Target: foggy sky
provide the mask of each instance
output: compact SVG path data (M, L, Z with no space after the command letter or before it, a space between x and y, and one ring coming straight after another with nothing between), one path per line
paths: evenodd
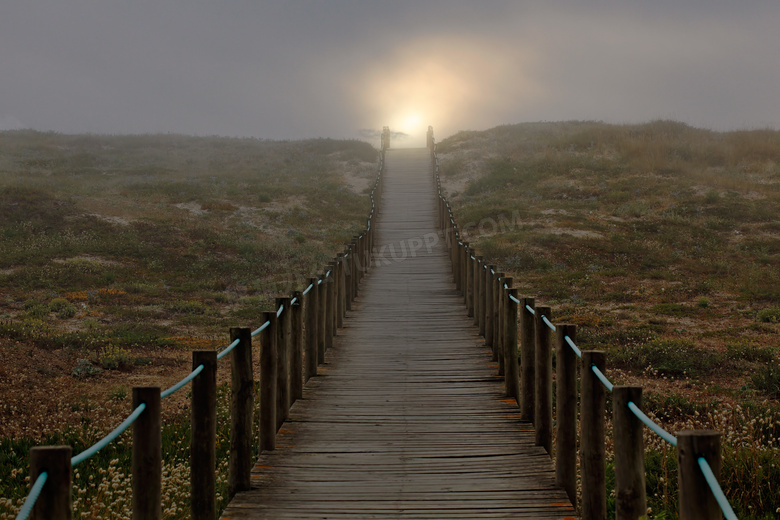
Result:
M4 0L0 5L0 129L29 128L62 132L121 133L171 132L204 135L249 136L272 139L319 137L360 137L362 129L379 129L384 125L413 135L411 146L423 145L422 132L431 123L439 140L460 130L479 130L506 123L587 119L626 124L662 118L720 130L780 126L780 2L744 0L584 0L580 1L460 0Z

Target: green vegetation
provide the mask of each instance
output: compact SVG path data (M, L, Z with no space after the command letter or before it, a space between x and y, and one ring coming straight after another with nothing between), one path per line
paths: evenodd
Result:
M773 518L780 505L780 495L767 484L780 466L777 445L780 390L780 363L777 339L780 328L780 132L764 130L718 133L667 120L638 125L609 125L597 122L536 123L503 126L482 132L462 132L437 144L443 184L465 237L478 253L513 277L521 293L536 296L538 303L552 306L554 321L576 323L579 347L606 350L609 376L618 382L645 385L645 409L669 431L691 428L711 428L724 432L724 489L741 518ZM676 462L674 450L652 440L647 447L647 482L651 518L676 518Z
M36 444L71 444L77 453L115 427L127 415L129 390L135 381L146 380L169 386L189 370L190 350L225 346L229 326L258 326L262 310L271 310L275 297L301 288L364 224L370 205L365 189L376 179L377 151L365 142L323 139L294 142L171 135L104 136L14 131L0 133L0 367L0 498L0 518L13 517L25 495L29 447ZM125 437L76 470L74 500L77 517L128 517L129 451ZM188 407L178 402L164 414L165 486L165 518L188 518ZM221 430L218 444L220 503L226 504L227 432ZM230 425L222 406L220 426Z

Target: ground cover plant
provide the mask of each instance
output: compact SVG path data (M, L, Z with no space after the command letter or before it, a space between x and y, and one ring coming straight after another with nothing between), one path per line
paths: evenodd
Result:
M0 518L13 518L28 490L28 448L38 444L71 444L76 454L114 428L130 411L132 386L170 386L190 371L191 350L226 346L229 326L258 327L262 311L273 308L273 298L301 288L363 227L370 208L367 189L376 176L377 151L365 142L321 139L294 142L171 135L102 136L17 131L0 133L0 498ZM129 436L75 470L74 493L77 517L129 518ZM188 518L188 397L185 389L164 401L166 518ZM227 432L220 432L219 450L227 450ZM219 381L227 382L229 367L219 370Z
M610 377L617 383L644 385L646 410L672 432L690 428L713 428L723 432L724 460L723 486L740 518L773 518L780 510L780 318L780 132L768 130L715 133L668 120L636 125L610 125L597 122L536 123L504 126L481 132L461 132L437 144L443 184L467 241L481 254L512 276L522 292L553 308L554 321L577 323L579 347L606 350ZM676 454L650 433L646 435L649 507L653 518L676 518Z

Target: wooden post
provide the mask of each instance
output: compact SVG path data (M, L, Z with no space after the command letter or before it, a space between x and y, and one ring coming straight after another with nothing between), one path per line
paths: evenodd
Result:
M550 307L537 305L535 319L536 338L535 345L535 403L534 412L535 440L536 444L544 447L548 454L552 454L552 367L551 344L551 331L541 318L546 317L550 320L551 312Z
M636 406L641 408L642 393L642 386L613 386L613 412L614 434L616 511L616 520L637 520L644 517L647 513L645 478L645 456L643 442L643 424L628 407L628 402L633 402Z
M493 324L495 315L494 314L494 300L493 295L494 281L494 265L488 265L485 274L485 333L484 337L486 346L493 347L493 335L494 329Z
M353 288L353 276L351 264L354 262L355 252L355 245L354 240L349 244L346 244L345 249L346 253L339 253L339 269L343 288L342 295L342 300L340 309L339 328L343 328L343 320L346 315L346 311L352 310Z
M254 397L254 381L252 365L252 342L251 329L234 327L230 329L231 343L237 339L240 343L230 352L231 366L231 422L228 490L230 500L237 492L249 490L251 486L250 476L252 465L252 436Z
M324 364L325 352L327 348L327 336L328 330L327 321L327 307L328 303L327 292L327 279L324 274L318 275L318 347L317 354L318 364Z
M34 484L40 474L46 472L48 477L32 510L31 519L36 520L72 520L72 491L71 478L72 472L71 463L72 451L70 446L40 446L31 448L30 455L30 485Z
M346 280L347 271L346 266L346 260L343 253L338 253L334 272L336 276L334 280L336 284L336 306L335 325L334 332L338 329L343 327L343 320L346 312L348 296L348 289L349 285Z
M325 346L326 350L330 349L333 345L334 337L336 333L336 296L337 290L335 280L335 276L336 268L334 262L328 265L326 272L330 271L330 275L325 278L323 282L323 286L326 290L326 325Z
M708 484L698 464L698 460L701 456L707 461L715 477L719 479L722 467L721 450L721 435L718 431L706 430L685 430L677 433L678 447L678 476L680 520L713 520L722 518L722 513Z
M493 317L492 352L492 357L493 361L499 361L499 352L503 352L503 347L500 342L501 338L500 336L501 324L500 318L501 314L500 300L503 293L502 288L502 281L505 274L504 272L496 272L493 281L493 289L492 294L493 302L492 307Z
M466 297L467 317L474 317L474 305L473 268L472 251L470 247L466 247L465 275L466 279Z
M452 226L453 232L452 241L452 257L453 273L456 289L459 293L461 289L460 282L460 270L459 259L460 261L459 249L460 247L457 232L457 226L453 224Z
M351 252L349 259L349 270L351 283L350 294L350 303L356 299L358 291L359 273L359 268L361 256L360 246L361 248L361 240L360 236L355 236L352 241ZM352 310L351 305L347 310Z
M193 379L191 397L192 420L191 433L191 518L198 520L214 520L216 516L216 385L217 351L193 351L193 370L203 364L203 369L199 375Z
M304 297L301 291L293 291L293 297L294 303L291 302L291 315L290 319L291 325L291 358L290 371L291 375L290 390L290 405L303 396L303 348L304 339L303 322L303 315Z
M468 243L464 241L461 250L460 269L461 273L460 273L463 297L463 302L466 307L468 307L468 263L470 256Z
M132 475L133 519L141 519L158 520L162 518L161 500L162 496L161 400L160 387L134 387L132 391L132 411L143 403L146 407L133 424Z
M278 353L276 344L277 328L277 317L275 311L268 311L263 313L263 320L269 322L269 326L262 331L261 342L260 413L260 451L271 451L275 449L276 424L277 362Z
M479 317L478 315L479 323L479 335L484 338L486 333L485 330L485 322L487 315L487 286L485 283L485 271L488 271L485 267L485 260L481 257L479 257L479 265L477 268L477 277L479 280L479 293L476 298L479 298Z
M505 326L504 345L504 362L505 368L504 372L506 393L508 397L514 397L519 405L520 399L518 354L518 332L517 328L518 304L512 298L517 298L518 289L510 287L507 291L506 314L504 322Z
M605 424L606 390L590 367L594 366L605 373L605 353L601 351L582 351L581 383L581 451L582 501L582 520L605 520L607 515L606 508L605 447Z
M306 381L312 377L317 376L318 354L318 346L319 302L318 279L314 277L309 279L311 288L307 294L306 306L305 310L306 316L306 349L305 356L306 364L305 377Z
M506 292L504 288L505 282L505 278L502 273L502 278L497 280L496 303L496 330L494 333L494 357L498 364L498 375L504 378L505 346L503 340L505 323L504 325L505 313L504 304L506 296Z
M482 314L482 297L485 296L481 293L481 289L483 280L481 276L482 260L482 256L477 256L475 261L473 263L473 276L472 276L474 287L474 320L473 324L478 327L481 327L480 334L484 334L484 322Z
M291 331L291 297L276 298L276 303L277 309L281 307L283 310L278 320L277 327L277 404L276 412L277 414L277 431L287 418L291 401L290 396L290 357L291 345L290 341Z
M498 295L499 307L499 324L497 333L498 341L497 343L498 347L499 375L505 376L506 330L507 308L509 290L512 286L514 282L512 277L503 277L499 285L500 290Z
M576 510L577 494L577 489L576 485L577 475L576 461L577 457L577 370L578 360L577 356L565 339L567 335L572 341L576 341L576 326L571 324L558 324L556 335L556 409L555 413L556 421L556 484L565 490L572 504Z
M535 299L527 297L521 299L521 304L519 310L520 317L521 363L520 371L521 375L520 383L521 385L521 414L523 419L532 422L534 421L535 386L535 323L534 316L526 307L533 309L535 305Z

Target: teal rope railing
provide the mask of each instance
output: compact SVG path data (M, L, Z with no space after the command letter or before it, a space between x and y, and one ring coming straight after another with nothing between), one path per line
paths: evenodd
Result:
M47 472L41 472L32 487L25 501L17 515L15 520L27 520L47 480L48 476Z
M143 412L146 408L146 403L141 403L122 423L95 444L80 454L71 458L71 466L75 466L95 455L98 451L112 442L128 428ZM42 472L33 484L15 520L27 520L48 478L47 472ZM173 386L161 392L161 399L169 396L185 386L198 376L204 369L204 365L200 365ZM384 166L384 159L383 154L380 159L376 183L370 194L370 198L372 207L366 229L370 230L371 223L376 207L374 196L379 184ZM220 360L240 344L240 340L236 339L224 349L217 354L217 360ZM251 337L255 337L271 324L267 321L251 333ZM283 314L285 307L281 304L276 312L277 318ZM301 294L305 295L315 286L311 283ZM325 273L325 278L329 277L333 271L329 270ZM291 300L290 304L294 305L297 301L297 297ZM349 257L348 252L343 258ZM322 278L317 284L322 284Z
M729 520L738 520L706 460L700 456L698 463L705 478L725 517ZM652 420L634 403L630 401L626 404L633 414L654 433L673 446L677 447L677 438ZM436 142L431 138L433 150L432 152L435 166L435 175L439 186L438 195L443 202L449 214L450 223L455 227L456 223L449 203L443 195L439 178L439 167L438 158L435 153ZM614 385L598 367L591 365L591 369L606 389L612 392ZM564 340L578 357L582 359L582 352L569 336L564 336ZM553 331L557 330L554 324L550 322L546 316L542 316L542 321ZM525 308L531 315L536 315L535 308L525 304ZM465 244L460 239L456 229L455 234L456 243L461 246ZM521 306L521 301L509 294L509 298L517 304ZM495 275L495 269L490 269L491 274ZM476 261L476 256L470 255L472 260ZM483 263L483 269L487 270L488 266ZM503 288L509 288L505 283Z

